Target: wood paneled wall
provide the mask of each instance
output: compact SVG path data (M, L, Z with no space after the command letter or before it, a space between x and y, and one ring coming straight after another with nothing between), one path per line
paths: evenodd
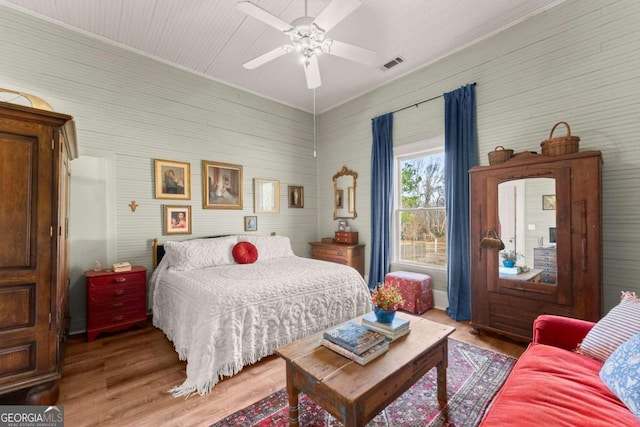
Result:
M476 82L480 164L488 164L487 153L499 145L519 151L540 151L540 142L547 138L552 127L558 121L569 121L573 134L581 137L580 149L601 149L603 157L604 312L618 303L621 290L634 290L640 293L640 263L636 262L640 254L640 197L638 193L640 186L640 149L637 141L640 134L640 86L636 80L640 66L640 27L634 24L640 20L640 3L632 0L587 2L568 0L547 11L369 93L322 114L320 118L321 150L319 160L320 182L329 182L330 176L344 164L359 173L358 192L358 218L352 223L367 247L366 262L368 271L370 232L370 182L371 118L452 90L471 82ZM444 123L442 98L394 114L394 144L399 145L425 139L443 133ZM330 188L320 187L320 235L328 235L336 226L331 220ZM446 278L441 270L431 270L436 291L446 291Z

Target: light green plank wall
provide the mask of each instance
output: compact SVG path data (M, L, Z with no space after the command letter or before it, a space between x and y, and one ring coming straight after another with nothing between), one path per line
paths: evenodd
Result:
M29 16L0 4L0 87L28 92L46 99L56 110L75 116L80 155L99 159L105 150L104 164L114 179L112 197L103 196L104 207L111 216L104 221L92 222L78 216L84 215L81 201L74 200L70 223L77 223L71 234L71 287L72 331L84 329L85 293L83 271L92 267L95 259L85 260L87 254L106 253L112 258L100 260L105 267L119 259L151 268L151 244L153 238L167 239L162 234L163 205L192 205L192 236L171 236L175 239L201 236L244 232L243 215L253 215L253 178L277 179L281 184L280 214L258 214L258 233L275 233L291 237L294 252L307 257L310 252L307 242L317 239L317 162L313 155L313 115L257 96ZM203 210L202 204L201 163L202 159L243 165L244 210ZM153 162L155 158L191 162L191 201L159 200L154 198ZM305 191L304 209L288 209L287 185L302 185ZM87 241L97 233L92 228L106 224L115 228L97 234L110 237ZM134 214L128 206L133 199L139 206Z
M351 223L367 246L370 240L370 118L452 90L471 82L476 82L480 164L488 164L487 153L500 145L519 151L531 150L538 151L540 142L548 137L551 127L558 121L569 121L573 134L581 137L580 149L600 149L603 154L604 303L606 311L618 302L620 290L634 290L640 293L640 214L640 147L640 85L637 81L640 63L640 2L632 0L612 1L583 1L569 0L516 26L325 113L320 116L321 152L319 157L320 183L329 183L331 175L345 164L359 173L357 201L358 218ZM431 137L443 133L443 99L433 101L394 115L394 143L399 145ZM331 219L331 195L329 186L320 186L319 231L321 235L331 235L336 226ZM446 279L442 271L432 270L436 290L446 291Z

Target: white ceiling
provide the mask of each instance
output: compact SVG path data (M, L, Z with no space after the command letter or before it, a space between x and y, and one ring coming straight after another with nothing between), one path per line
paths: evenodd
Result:
M218 80L307 111L313 111L313 91L307 88L303 67L292 52L253 70L242 68L243 63L286 43L288 38L276 29L237 10L235 0L0 0L1 3L108 40ZM370 67L331 55L322 55L319 60L322 85L316 91L316 112L323 112L400 76L417 69L459 49L558 4L564 0L362 0L362 5L327 33L327 37L378 52L380 67ZM305 14L305 0L251 0L256 4L288 23ZM308 16L316 17L331 0L308 0ZM384 72L381 65L398 56L406 62Z

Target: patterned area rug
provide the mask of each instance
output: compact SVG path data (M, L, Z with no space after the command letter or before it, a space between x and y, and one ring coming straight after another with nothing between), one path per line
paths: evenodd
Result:
M432 369L406 392L368 423L366 427L399 427L434 426L477 426L487 406L503 383L515 362L513 358L449 338L449 364L447 372L448 404L442 411L437 403L436 368ZM283 389L240 411L216 423L214 427L232 426L261 427L288 426L288 403L286 390ZM300 414L300 425L307 427L338 427L342 424L302 393L299 400Z

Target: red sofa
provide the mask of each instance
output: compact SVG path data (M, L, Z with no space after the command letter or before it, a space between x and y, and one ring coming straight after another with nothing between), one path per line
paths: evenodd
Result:
M640 421L633 414L609 389L600 379L599 373L603 363L573 351L593 326L593 322L551 315L541 315L535 321L533 327L533 341L518 360L509 376L491 404L480 425L485 426L573 426L640 426Z

